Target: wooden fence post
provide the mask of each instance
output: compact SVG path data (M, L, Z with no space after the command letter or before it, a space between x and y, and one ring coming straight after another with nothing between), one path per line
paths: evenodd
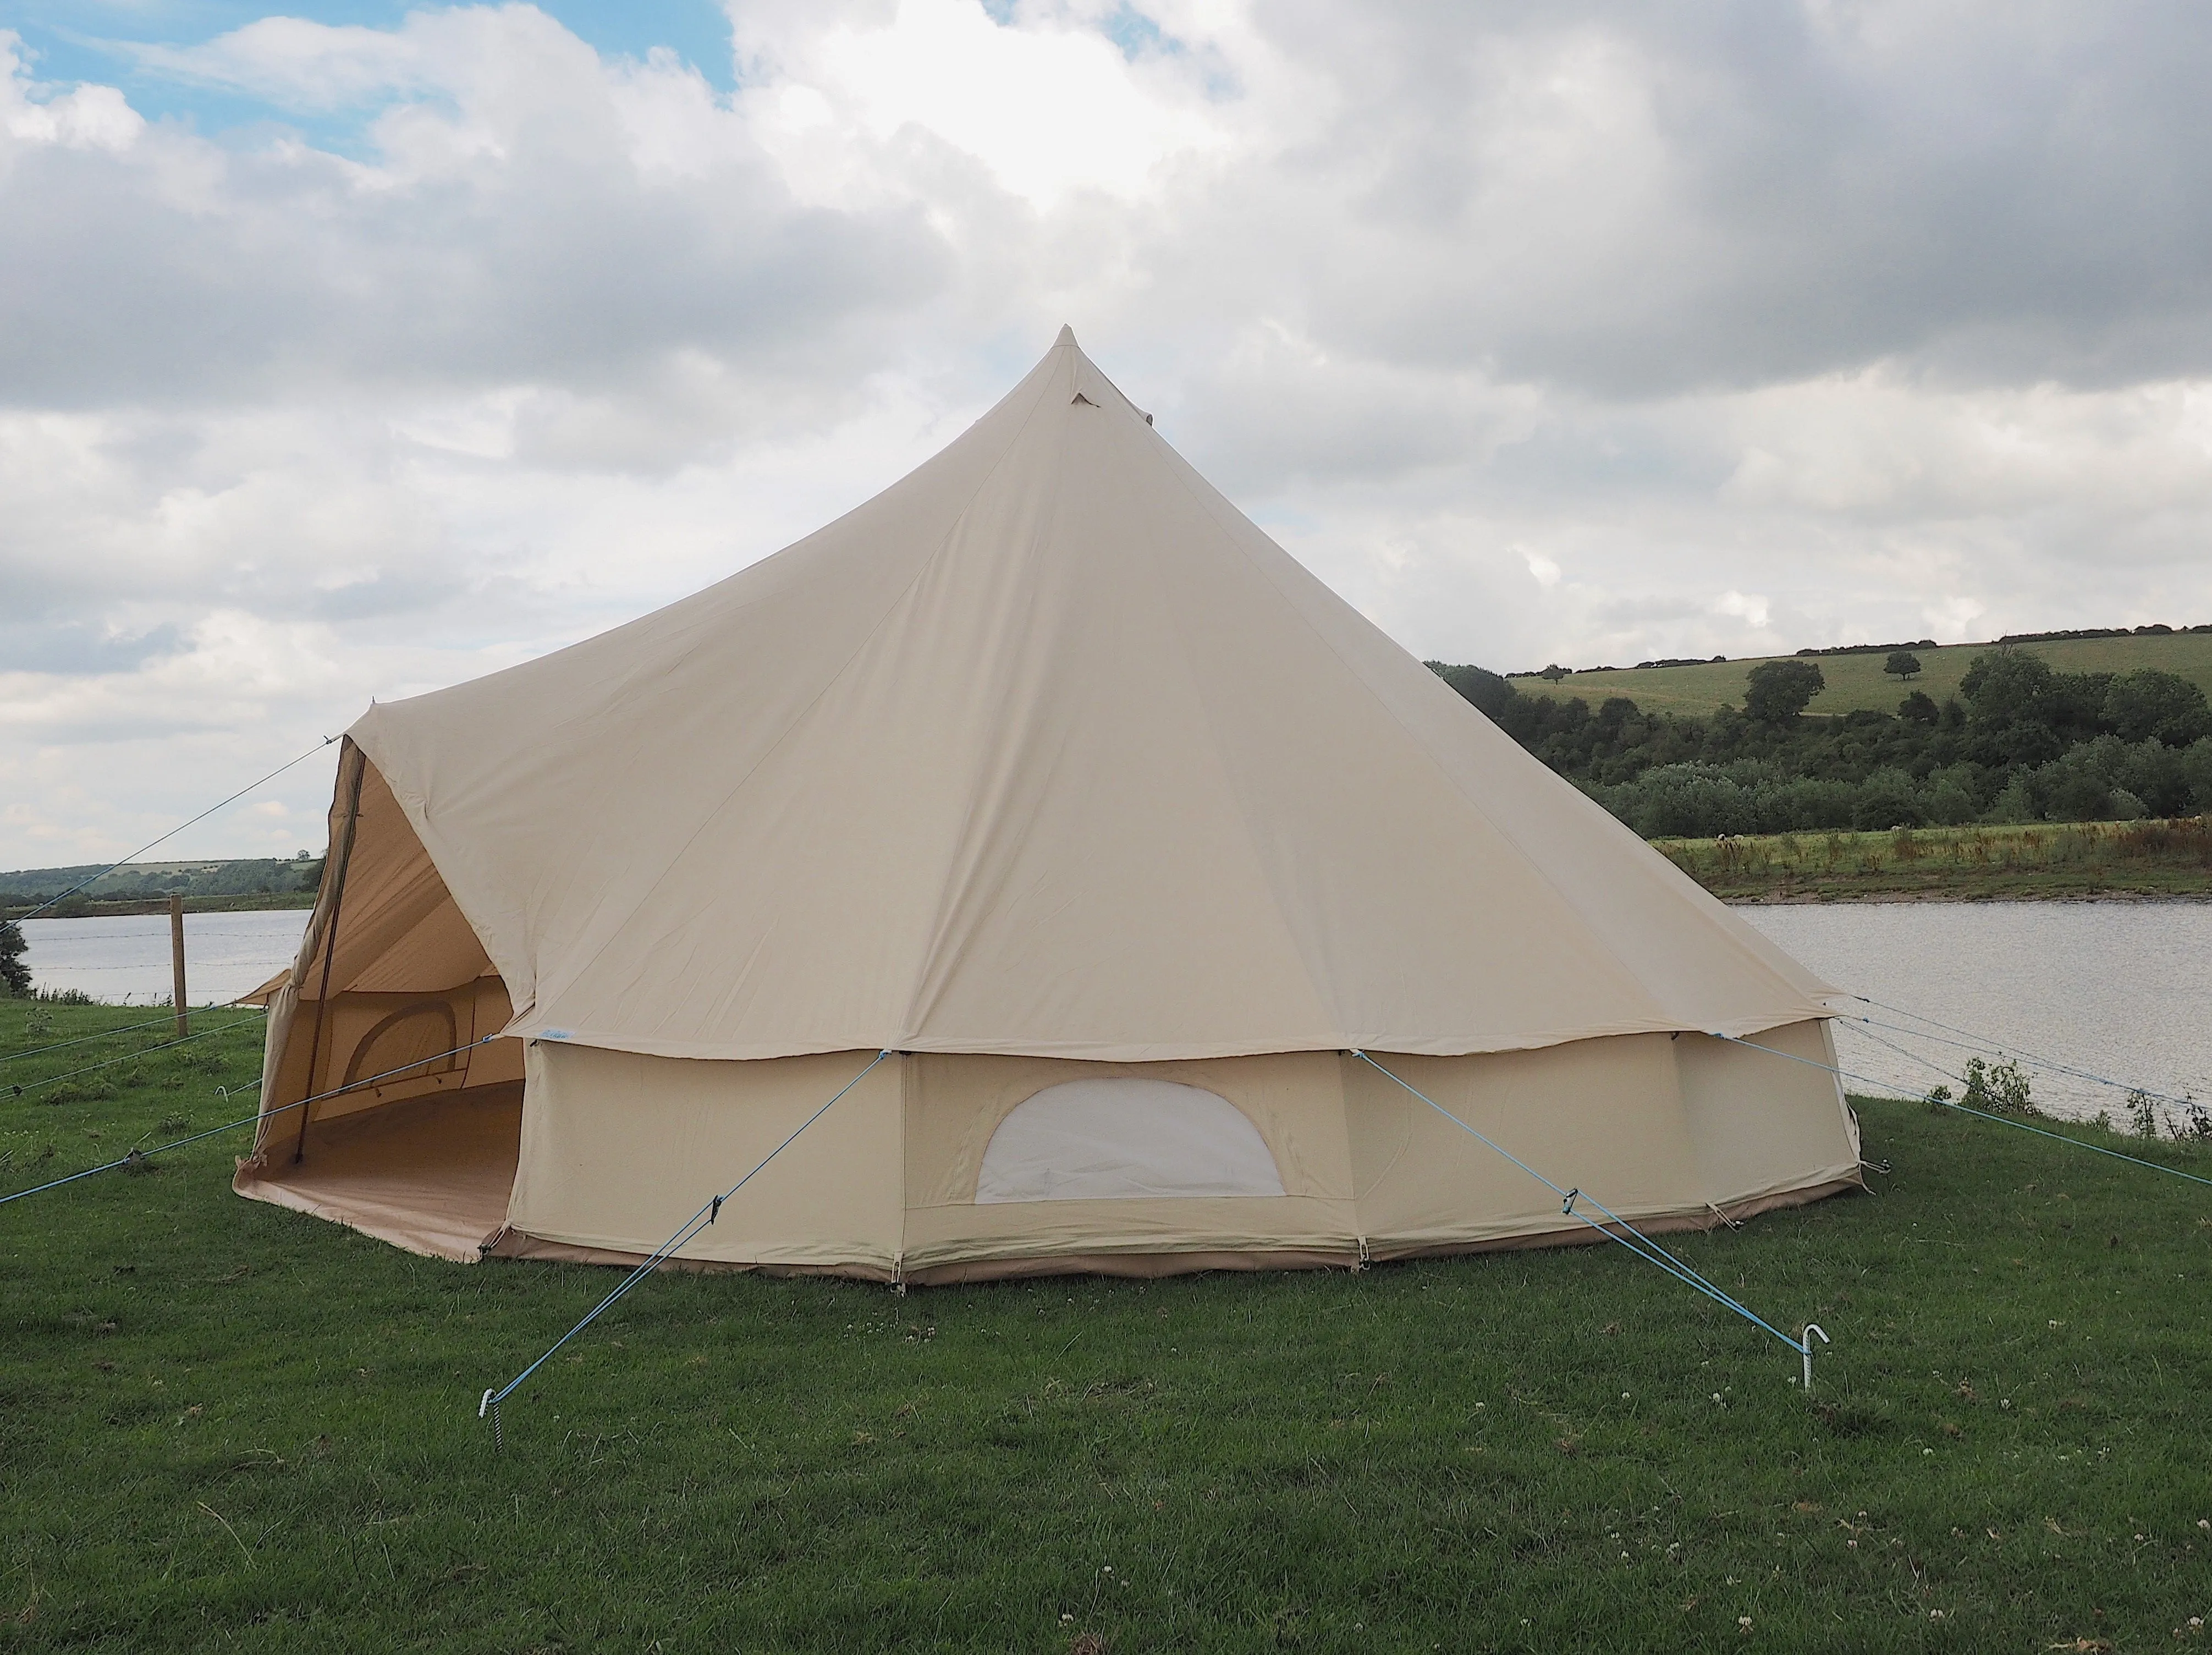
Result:
M175 1035L181 1039L188 1034L187 995L183 896L180 892L173 892L169 897L173 964L173 1002L175 1016Z

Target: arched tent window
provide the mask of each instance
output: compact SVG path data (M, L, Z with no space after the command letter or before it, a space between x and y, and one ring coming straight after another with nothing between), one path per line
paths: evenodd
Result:
M451 1007L445 1000L426 1000L398 1011L378 1022L360 1042L347 1068L343 1085L351 1086L368 1077L386 1076L394 1085L402 1085L460 1067L456 1018Z
M1257 1130L1243 1114L1218 1094L1189 1086L1134 1077L1103 1077L1055 1085L1033 1095L1005 1117L985 1150L975 1198L979 1203L1160 1197L1279 1196L1285 1193L1274 1159Z

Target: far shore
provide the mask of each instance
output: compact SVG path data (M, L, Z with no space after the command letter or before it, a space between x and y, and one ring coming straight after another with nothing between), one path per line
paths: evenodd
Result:
M183 907L186 915L222 912L296 911L313 908L317 893L312 891L249 893L185 898ZM167 899L91 900L74 897L35 915L40 920L167 915L170 910ZM0 919L21 920L31 917L39 905L34 900L0 905Z
M2191 891L2142 891L2104 889L2052 891L1985 891L1963 888L1907 891L1843 891L1830 893L1797 891L1788 895L1724 896L1722 900L1733 906L1771 906L1861 904L2060 903L2147 904L2212 903L2212 882L2203 889Z
M2212 820L2191 818L2113 823L1984 824L1865 831L1815 831L1716 838L1654 840L1653 845L1715 895L1732 903L1762 905L1844 902L2212 901Z

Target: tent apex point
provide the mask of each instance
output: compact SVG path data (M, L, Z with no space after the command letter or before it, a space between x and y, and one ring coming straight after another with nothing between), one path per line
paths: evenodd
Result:
M1055 348L1077 346L1077 342L1071 326L1064 324L1055 340Z

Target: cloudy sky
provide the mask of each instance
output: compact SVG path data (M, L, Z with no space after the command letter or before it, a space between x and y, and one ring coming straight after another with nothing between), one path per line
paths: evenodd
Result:
M0 0L0 867L117 856L387 699L428 690L564 644L718 579L860 502L950 439L1044 352L1062 320L1185 454L1297 556L1415 653L1509 669L2065 626L2212 619L2212 7L2024 0L1689 0L1672 4L1267 0L677 0L419 8L354 0L278 13L234 0ZM261 855L320 846L329 757L178 841L180 853Z

